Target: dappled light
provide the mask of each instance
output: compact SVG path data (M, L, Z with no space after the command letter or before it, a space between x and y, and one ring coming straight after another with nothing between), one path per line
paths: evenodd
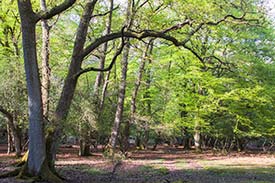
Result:
M86 0L82 1L72 0L0 0L0 183L38 182L43 183L93 183L121 182L142 183L268 183L275 182L275 26L273 8L275 0L229 0Z

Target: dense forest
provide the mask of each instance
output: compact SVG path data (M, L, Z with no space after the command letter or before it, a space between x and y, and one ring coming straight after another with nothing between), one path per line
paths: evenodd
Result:
M78 146L79 156L92 156L94 151L99 151L107 158L116 161L130 157L133 150L156 150L164 145L176 148L182 147L182 151L194 151L198 153L209 151L221 152L225 154L250 150L273 152L275 144L275 35L274 22L265 1L255 0L121 0L55 0L1 0L0 8L0 141L8 146L7 151L20 159L21 167L2 176L38 177L51 182L62 182L62 178L55 167L57 155L61 146L70 144Z

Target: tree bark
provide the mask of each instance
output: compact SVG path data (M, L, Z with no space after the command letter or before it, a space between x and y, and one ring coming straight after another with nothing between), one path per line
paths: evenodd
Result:
M94 92L95 98L98 102L99 98L99 87L100 87L104 76L103 72L98 72L95 82L94 87ZM109 11L110 11L107 22L106 23L106 28L104 32L104 35L107 35L111 33L112 19L113 13L113 9L114 3L113 5L113 0L110 0L110 4ZM103 45L101 56L101 58L99 68L102 69L104 68L105 64L106 55L108 47L108 42L105 42ZM100 102L99 103L100 105Z
M190 150L191 149L190 146L190 135L187 129L185 128L183 128L182 131L183 142L184 150ZM192 138L192 135L191 136Z
M35 28L37 19L36 14L32 10L31 2L28 0L24 1L22 0L18 0L18 5L20 14L22 31L23 48L24 58L24 63L27 83L28 95L29 122L29 152L27 164L27 170L30 175L37 176L41 173L42 167L46 157L45 144L43 124L43 117L42 104L40 79L38 71L37 57Z
M89 156L91 155L90 150L90 140L91 136L89 130L89 125L86 125L87 121L81 121L79 127L80 140L79 141L79 156Z
M49 64L50 52L49 48L50 38L50 28L47 20L41 20L42 34L42 47L41 51L42 65L42 85L41 89L42 93L43 113L44 117L48 118L49 104L49 98L50 84L50 80L51 70ZM40 0L40 6L42 11L47 11L47 8L45 0Z
M6 116L7 120L7 124L8 140L8 145L9 145L8 149L8 153L13 151L13 149L15 150L16 154L16 155L18 158L21 154L21 141L20 134L18 128L15 124L14 122L15 116L12 112L10 112L2 107L1 105L0 107L0 112L4 114Z
M12 136L11 131L8 123L7 125L7 137L8 147L7 154L9 154L13 152L14 150L14 145Z
M128 58L130 50L130 46L129 39L128 37L125 41L126 42L123 53L121 63L121 79L119 89L119 93L117 106L114 123L113 126L110 139L109 141L109 145L111 149L112 156L113 158L114 154L117 142L120 126L120 124L122 120L124 104L125 95L126 91L126 82L127 76L128 62ZM128 28L129 29L132 25L131 26L132 18L132 0L128 0L127 12L126 17L126 21Z
M152 41L154 40L150 40L148 45L146 45L146 47L143 53L139 69L137 78L134 89L132 93L131 101L130 114L130 121L127 120L125 123L123 141L123 151L125 152L128 150L129 146L128 137L129 139L130 133L130 128L132 123L133 125L135 116L136 108L136 101L140 85L141 85L142 78L146 62L147 60L148 62L148 52L151 53L152 47Z
M101 117L100 115L102 115L104 104L106 96L108 86L109 82L110 74L111 74L111 70L107 72L104 82L102 90L101 98L99 108L99 118Z
M117 142L118 135L121 121L122 121L122 116L123 112L125 95L126 87L127 70L128 64L128 56L130 48L129 40L127 40L127 42L125 46L125 51L124 49L123 57L121 63L122 67L121 80L119 88L119 96L117 106L114 123L112 130L110 139L109 144L111 147L113 152L114 152Z
M201 139L200 128L200 124L199 126L198 122L194 122L196 123L195 126L194 140L195 150L199 152L201 151Z
M97 0L90 0L86 5L77 30L71 61L68 74L67 74L60 98L54 114L54 120L55 129L47 134L47 145L48 143L47 152L47 156L49 160L51 170L54 169L54 164L56 156L59 141L61 137L62 133L62 123L67 117L70 107L75 91L78 77L74 77L81 69L81 65L84 58L81 55L83 51L86 39L89 23L92 17L92 14Z

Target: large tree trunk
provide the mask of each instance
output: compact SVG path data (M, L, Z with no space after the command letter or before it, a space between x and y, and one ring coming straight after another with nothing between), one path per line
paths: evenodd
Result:
M102 71L98 72L96 78L94 85L94 106L95 104L97 111L96 109L97 117L97 121L100 122L102 121L103 107L106 94L108 86L111 70L107 73L105 81L103 83L104 77L103 79L104 75ZM113 7L114 5L113 0L109 0L109 14L108 18L106 22L106 28L103 34L103 35L107 35L111 33L112 20L113 14ZM102 47L102 51L101 51L99 68L102 69L104 68L105 64L106 56L108 49L108 42L105 42ZM102 84L103 82L102 93L101 98L99 95L100 88ZM88 146L88 144L83 145L86 146ZM89 147L87 147L83 149L87 149ZM87 154L85 153L79 153L82 154ZM89 148L90 150L90 145Z
M86 39L89 23L92 17L93 10L97 0L91 0L86 4L85 9L80 21L75 39L73 52L70 65L68 74L67 74L60 98L54 115L54 122L55 128L53 131L49 131L47 137L47 156L49 163L50 168L54 171L54 165L58 146L62 133L62 125L68 114L70 107L75 91L78 77L76 77L77 73L81 70L81 65L84 58L81 55L83 51Z
M23 48L24 56L24 63L27 83L28 95L29 122L29 152L27 164L27 170L30 175L37 176L41 173L42 167L46 157L45 145L43 123L43 116L42 105L41 90L40 79L38 71L37 59L36 50L36 42L35 27L37 19L32 9L30 1L23 1L19 0L18 5L20 14L22 31Z
M186 127L185 126L182 130L183 143L184 149L185 150L190 150L191 149L190 144L190 135Z

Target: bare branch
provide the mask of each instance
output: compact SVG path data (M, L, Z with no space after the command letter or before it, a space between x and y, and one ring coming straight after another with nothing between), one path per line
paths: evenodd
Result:
M56 19L50 26L49 24L49 29L52 29L53 25L54 27L58 21L60 17L60 14L58 14Z
M162 31L162 33L166 33L171 31L180 29L186 25L191 25L192 23L192 21L188 19L182 23L175 25Z
M193 30L188 34L187 38L182 41L180 41L176 38L172 36L165 34L167 33L181 28L187 25L192 25L193 22L191 20L187 20L180 24L171 27L161 31L148 30L144 30L139 32L129 31L123 32L123 36L129 38L133 38L141 40L148 37L155 38L160 38L168 41L173 43L176 46L182 46L193 53L203 64L204 60L198 53L197 53L185 44L190 40L192 36L206 25L211 26L215 26L220 24L230 18L235 20L242 21L256 21L254 20L248 20L244 18L245 16L245 12L242 16L238 17L237 17L233 15L227 15L221 19L216 22L205 22L201 23ZM92 43L85 48L82 53L81 56L83 58L85 57L95 49L102 44L109 41L120 38L122 35L122 32L116 32L118 33L113 33L106 35L103 36L97 39Z
M105 16L115 10L119 8L119 5L117 6L111 10L108 11L104 13L93 15L92 18L100 16Z
M121 54L125 44L124 35L124 31L126 27L124 26L121 31L122 36L121 39L121 43L120 47L115 54L110 64L107 68L102 68L104 69L91 67L84 69L83 69L74 76L74 77L78 77L83 74L91 71L100 71L102 72L111 70L118 56Z
M38 17L37 21L38 21L42 19L49 19L61 13L71 7L76 1L77 0L64 0L64 2L59 5L52 8L51 10L47 11L43 11L38 13Z

